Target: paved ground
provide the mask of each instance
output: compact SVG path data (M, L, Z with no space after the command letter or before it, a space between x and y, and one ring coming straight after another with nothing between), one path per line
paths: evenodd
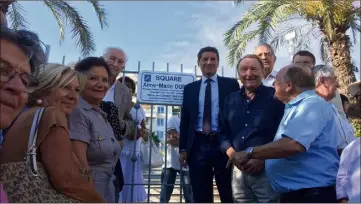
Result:
M149 202L155 203L159 203L161 187L161 172L162 168L151 169L150 176L148 169L143 170L144 181L145 187L147 193L147 195L149 191ZM172 196L170 202L175 203L177 203L184 202L184 198L180 196L181 191L180 190L180 179L178 174L176 181ZM218 192L214 181L214 193L215 197L214 200L216 203L220 203ZM150 190L148 190L149 188L150 186Z

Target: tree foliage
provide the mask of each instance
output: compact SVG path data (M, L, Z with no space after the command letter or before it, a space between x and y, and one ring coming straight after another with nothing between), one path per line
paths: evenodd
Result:
M233 66L242 55L247 45L251 40L256 39L261 43L270 43L275 50L287 44L285 36L290 33L295 33L296 50L305 49L310 49L312 37L320 40L320 54L325 62L331 62L330 53L330 44L338 38L338 33L346 33L347 30L351 30L353 39L352 43L357 43L357 33L361 32L360 21L361 13L360 6L355 4L353 0L326 0L310 1L288 0L279 0L275 1L258 1L251 6L239 22L238 22L225 33L224 43L229 50L228 59L229 64ZM306 23L301 25L291 26L297 21L298 23L300 19L305 19ZM233 2L238 6L244 3L244 0L237 0ZM250 25L257 24L256 30L249 30ZM281 25L287 25L292 25L280 30Z
M57 22L59 29L60 43L64 40L65 34L65 29L68 25L72 38L76 40L76 46L80 49L83 56L87 56L95 51L95 45L92 33L90 28L88 24L80 14L78 10L72 6L66 1L62 0L41 0L44 4L52 13ZM7 11L10 22L11 27L15 29L27 29L29 24L24 16L25 12L21 5L16 1L9 1L6 3L11 4ZM98 0L87 0L92 6L98 18L98 20L102 29L108 25L107 20L107 14L105 10Z

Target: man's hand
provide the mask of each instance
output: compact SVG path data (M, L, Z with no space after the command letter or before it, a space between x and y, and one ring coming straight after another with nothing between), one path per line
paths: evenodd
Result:
M180 164L184 167L187 167L188 166L187 161L187 152L181 152L180 155L179 160Z
M261 173L264 169L265 165L264 160L252 159L245 164L244 164L240 170L243 172L253 174Z
M242 152L234 152L232 155L232 161L235 166L239 169L242 170L242 166L248 162L249 160L249 159L245 151L240 151Z

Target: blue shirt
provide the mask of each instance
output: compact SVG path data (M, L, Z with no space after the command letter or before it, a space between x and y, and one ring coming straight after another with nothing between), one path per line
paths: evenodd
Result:
M211 119L212 131L218 132L218 125L219 105L219 98L218 81L218 77L219 76L215 75L210 78L212 80L211 83L211 111L212 111L211 115ZM202 132L203 130L203 119L204 105L205 93L207 84L206 80L208 79L204 76L202 76L201 87L200 86L199 99L199 108L197 124L197 129L195 130Z
M239 91L231 94L225 99L223 112L221 115L221 126L219 136L222 151L226 152L228 148L232 147L237 151L242 151L249 147L260 146L273 141L279 124L282 118L284 111L284 104L274 97L274 88L268 87L261 84L256 90L254 98L251 101L247 96L244 87Z
M335 185L335 182L339 164L339 157L337 152L338 132L336 124L336 117L330 104L320 97L313 91L306 91L302 93L288 103L285 108L285 112L275 137L275 141L284 137L288 137L300 143L307 151L294 155L287 158L266 160L266 172L269 179L274 190L279 193L283 193L306 188L325 187Z

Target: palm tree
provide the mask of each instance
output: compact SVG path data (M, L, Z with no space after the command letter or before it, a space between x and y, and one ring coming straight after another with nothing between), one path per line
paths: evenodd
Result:
M230 65L234 66L237 61L244 51L246 46L251 40L256 39L261 43L269 43L275 50L286 44L285 36L291 32L295 34L296 50L303 49L309 49L311 40L313 38L319 39L321 55L325 63L331 61L339 80L342 91L345 91L347 86L356 80L354 72L356 68L351 58L351 49L356 40L357 33L361 32L360 22L361 14L360 5L356 5L353 0L322 0L312 1L279 0L275 1L260 1L252 5L239 22L226 32L224 41L226 46L229 50L228 60ZM258 23L256 30L246 31L254 23ZM307 23L302 25L292 26L295 21ZM243 4L244 0L235 0L235 5ZM287 21L291 26L281 29ZM352 33L353 39L346 33L349 29ZM299 21L303 19L307 21Z
M75 8L73 7L67 2L63 0L43 0L43 3L49 8L56 20L58 24L60 32L60 43L64 40L65 30L65 24L68 24L72 37L76 39L78 49L80 49L83 56L87 56L92 53L95 49L95 45L92 33L87 23ZM21 5L15 0L1 0L0 4L0 8L8 15L10 22L10 26L14 29L25 29L28 27L28 23L22 14L24 11ZM87 2L91 3L95 11L102 29L108 25L107 20L106 13L102 5L100 5L98 0L87 0Z

